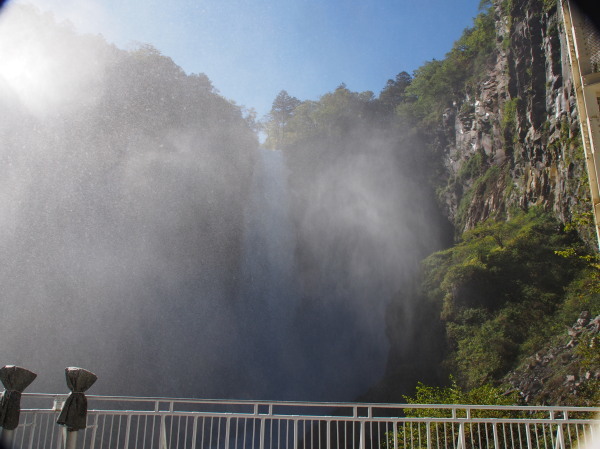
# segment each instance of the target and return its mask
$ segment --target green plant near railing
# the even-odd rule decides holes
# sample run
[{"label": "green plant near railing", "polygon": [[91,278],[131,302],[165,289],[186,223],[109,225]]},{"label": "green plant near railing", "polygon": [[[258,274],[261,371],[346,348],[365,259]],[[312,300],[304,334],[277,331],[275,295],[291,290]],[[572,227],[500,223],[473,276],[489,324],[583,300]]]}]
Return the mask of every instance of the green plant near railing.
[{"label": "green plant near railing", "polygon": [[[449,447],[454,448],[459,447],[460,433],[460,424],[454,423],[425,423],[405,422],[396,424],[396,430],[385,433],[385,439],[380,442],[380,449],[421,449]],[[465,449],[477,449],[493,447],[510,448],[529,448],[526,426],[525,424],[517,425],[510,425],[490,422],[484,423],[463,424]],[[545,424],[529,424],[529,436],[538,447],[555,447],[558,426]],[[566,434],[564,449],[570,449],[578,447],[576,430],[572,430],[568,436],[569,426],[564,426],[562,431]],[[547,414],[538,418],[547,418]]]},{"label": "green plant near railing", "polygon": [[[486,423],[401,422],[394,424],[395,429],[386,433],[384,438],[380,443],[380,449],[426,449],[446,447],[460,447],[460,440],[464,440],[464,449],[477,449],[493,447],[510,448],[520,448],[535,447],[539,448],[560,447],[567,449],[574,449],[582,446],[578,443],[587,441],[581,426],[573,424],[565,424],[561,426],[563,446],[557,444],[559,425],[543,423],[516,423],[508,424],[491,421]],[[539,411],[531,413],[514,411],[511,418],[548,419],[548,413]],[[592,418],[589,413],[576,417],[580,419]],[[507,418],[511,417],[505,412],[502,417]]]},{"label": "green plant near railing", "polygon": [[[516,393],[506,394],[502,389],[489,385],[483,385],[468,391],[461,388],[452,377],[449,385],[444,387],[426,385],[422,383],[418,383],[413,396],[403,396],[408,404],[448,404],[513,405],[517,403],[518,397]],[[459,427],[456,423],[397,423],[395,431],[385,433],[385,439],[381,444],[382,449],[390,449],[396,447],[400,449],[410,448],[419,449],[426,449],[428,438],[432,447],[444,447],[445,442],[455,442],[458,437]],[[425,418],[467,418],[467,413],[465,407],[456,410],[439,408],[407,408],[403,410],[406,417]],[[483,410],[475,409],[470,411],[470,418],[497,418],[518,417],[521,412],[517,411]],[[464,425],[465,437],[468,447],[474,447],[471,443],[479,441],[486,429],[475,424]]]},{"label": "green plant near railing", "polygon": [[[426,385],[422,383],[418,383],[413,396],[403,396],[408,404],[460,404],[483,405],[515,405],[518,401],[518,397],[516,393],[506,394],[504,390],[495,386],[488,384],[469,390],[462,389],[452,376],[450,379],[450,385],[442,387]],[[418,409],[408,408],[404,410],[405,416],[416,417],[432,417],[449,418],[453,416],[452,410],[435,408],[429,409]],[[495,410],[471,410],[471,417],[476,418],[493,418],[506,417],[506,413]],[[456,416],[462,418],[466,417],[465,410],[458,410]]]},{"label": "green plant near railing", "polygon": [[[461,436],[461,424],[449,422],[432,422],[428,423],[422,422],[400,422],[395,425],[395,430],[387,432],[384,439],[380,443],[380,449],[423,449],[445,447],[457,447]],[[527,437],[525,431],[514,427],[491,422],[489,423],[462,423],[462,430],[464,434],[465,449],[472,449],[484,447],[494,447],[495,442],[501,447],[527,447]],[[538,433],[550,440],[556,433],[557,426],[539,425]]]}]

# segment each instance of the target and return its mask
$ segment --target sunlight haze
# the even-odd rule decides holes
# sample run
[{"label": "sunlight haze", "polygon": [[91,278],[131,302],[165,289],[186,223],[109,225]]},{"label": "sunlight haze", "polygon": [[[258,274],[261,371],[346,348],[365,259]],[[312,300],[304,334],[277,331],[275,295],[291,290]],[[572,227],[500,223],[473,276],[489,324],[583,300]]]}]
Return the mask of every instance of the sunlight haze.
[{"label": "sunlight haze", "polygon": [[14,0],[13,3],[33,3],[44,11],[52,11],[59,21],[69,19],[80,32],[102,34],[108,42],[127,49],[140,42],[152,44],[163,54],[170,57],[188,73],[205,73],[222,95],[238,104],[257,109],[259,117],[267,113],[275,96],[283,89],[299,99],[317,99],[343,82],[354,91],[372,90],[376,95],[384,86],[386,81],[402,71],[412,72],[427,60],[443,58],[464,29],[469,26],[478,9],[479,0],[431,0],[416,2],[384,0],[376,1],[328,1],[304,0],[262,1],[191,1],[177,0],[169,2],[130,0],[125,1],[107,0],[102,1]]}]

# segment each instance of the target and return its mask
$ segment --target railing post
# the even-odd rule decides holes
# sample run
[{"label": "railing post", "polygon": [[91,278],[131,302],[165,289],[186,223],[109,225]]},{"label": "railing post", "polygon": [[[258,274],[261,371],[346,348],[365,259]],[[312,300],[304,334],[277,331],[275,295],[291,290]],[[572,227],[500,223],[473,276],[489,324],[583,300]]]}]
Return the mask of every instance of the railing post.
[{"label": "railing post", "polygon": [[95,448],[95,444],[98,426],[99,414],[95,414],[95,418],[92,432],[91,439],[90,449],[94,449]]},{"label": "railing post", "polygon": [[22,367],[11,365],[5,365],[0,370],[0,381],[5,389],[0,395],[0,446],[8,448],[12,448],[14,436],[14,430],[19,426],[21,394],[33,381],[38,375]]},{"label": "railing post", "polygon": [[500,445],[498,437],[497,423],[494,423],[493,426],[493,430],[494,448],[496,449],[500,449]]},{"label": "railing post", "polygon": [[359,448],[361,449],[365,449],[366,447],[366,425],[365,421],[360,421],[360,429]]},{"label": "railing post", "polygon": [[259,418],[260,420],[260,436],[259,449],[264,449],[264,445],[265,429],[265,419],[261,418]]},{"label": "railing post", "polygon": [[166,415],[162,415],[161,420],[159,439],[159,449],[168,449],[166,435]]},{"label": "railing post", "polygon": [[465,423],[464,422],[460,422],[459,427],[459,432],[457,445],[457,449],[466,449],[465,425]]},{"label": "railing post", "polygon": [[56,448],[60,448],[64,447],[64,441],[63,441],[65,438],[62,431],[60,431],[57,433],[56,440]]},{"label": "railing post", "polygon": [[12,447],[14,436],[14,430],[7,430],[3,428],[2,429],[0,433],[0,446],[1,448],[12,449]]},{"label": "railing post", "polygon": [[298,449],[298,420],[294,420],[294,449]]},{"label": "railing post", "polygon": [[124,449],[128,449],[129,445],[130,434],[131,420],[132,417],[131,414],[128,414],[127,416],[126,429],[125,436]]},{"label": "railing post", "polygon": [[37,415],[34,413],[33,415],[32,413],[33,421],[31,424],[32,431],[31,429],[30,435],[28,449],[33,449],[33,445],[35,434],[37,430]]},{"label": "railing post", "polygon": [[555,449],[565,449],[564,441],[563,426],[562,424],[558,424],[556,439]]},{"label": "railing post", "polygon": [[431,437],[431,423],[429,422],[426,423],[427,441],[427,449],[431,449],[431,442],[432,444]]},{"label": "railing post", "polygon": [[192,433],[192,442],[191,449],[195,449],[196,447],[197,432],[197,428],[198,416],[194,417],[194,421]]},{"label": "railing post", "polygon": [[77,437],[77,431],[87,428],[87,400],[84,393],[94,384],[97,379],[96,375],[84,369],[75,367],[67,367],[65,371],[67,386],[71,391],[64,404],[57,420],[58,424],[65,427],[65,431],[63,432],[65,449],[75,449]]},{"label": "railing post", "polygon": [[326,423],[327,427],[326,434],[327,441],[326,446],[327,449],[331,449],[331,421],[327,421]]},{"label": "railing post", "polygon": [[[555,449],[565,449],[564,434],[563,429],[563,425],[564,424],[560,423],[557,425],[557,429],[555,445]],[[568,420],[568,416],[567,411],[563,411],[563,418],[565,421]],[[554,414],[552,412],[551,414],[552,418],[554,418]]]},{"label": "railing post", "polygon": [[64,446],[65,449],[75,449],[76,447],[77,439],[77,435],[78,431],[72,431],[65,427],[63,430]]},{"label": "railing post", "polygon": [[232,419],[228,417],[226,420],[226,424],[225,441],[225,449],[228,449],[230,445],[229,446],[230,434],[230,420]]},{"label": "railing post", "polygon": [[65,427],[62,432],[62,447],[65,449],[75,449],[76,445],[77,437],[77,431],[72,431]]},{"label": "railing post", "polygon": [[528,449],[532,449],[532,441],[531,437],[530,424],[525,424],[526,431],[527,447]]}]

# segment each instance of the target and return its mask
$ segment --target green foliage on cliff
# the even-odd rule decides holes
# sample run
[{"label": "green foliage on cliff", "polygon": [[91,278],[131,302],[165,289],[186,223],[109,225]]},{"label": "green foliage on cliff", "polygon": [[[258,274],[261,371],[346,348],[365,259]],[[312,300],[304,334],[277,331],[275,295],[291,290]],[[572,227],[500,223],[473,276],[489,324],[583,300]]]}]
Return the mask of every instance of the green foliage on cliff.
[{"label": "green foliage on cliff", "polygon": [[502,167],[496,165],[492,165],[486,169],[478,168],[483,171],[482,175],[476,178],[471,185],[462,196],[456,212],[455,225],[457,236],[460,236],[464,230],[471,211],[472,204],[476,198],[486,198],[494,190],[498,188],[498,184],[501,179],[502,171]]},{"label": "green foliage on cliff", "polygon": [[412,82],[406,89],[406,94],[412,101],[404,103],[398,107],[399,114],[418,126],[422,130],[426,132],[435,129],[439,124],[439,119],[446,108],[450,107],[455,100],[464,94],[474,92],[494,53],[495,41],[495,24],[492,7],[485,1],[482,5],[482,11],[475,19],[472,27],[466,29],[450,51],[443,60],[433,60],[426,63],[415,71]]},{"label": "green foliage on cliff", "polygon": [[506,145],[510,147],[518,141],[517,126],[517,116],[518,108],[522,100],[518,97],[516,97],[506,101],[504,105],[502,118],[500,124],[503,137]]},{"label": "green foliage on cliff", "polygon": [[342,83],[332,92],[326,93],[317,101],[306,101],[302,102],[283,91],[278,95],[274,102],[270,113],[265,124],[267,135],[265,146],[272,149],[284,149],[314,138],[343,138],[353,127],[370,120],[375,124],[381,125],[382,121],[377,121],[383,113],[384,107],[382,103],[376,100],[372,92],[352,92]]},{"label": "green foliage on cliff", "polygon": [[475,179],[482,175],[485,171],[485,166],[487,158],[485,152],[480,150],[474,154],[465,162],[461,168],[458,173],[458,179],[463,180]]},{"label": "green foliage on cliff", "polygon": [[561,225],[549,215],[536,208],[527,213],[523,213],[506,222],[488,221],[465,233],[461,242],[451,248],[431,255],[423,263],[425,271],[423,289],[430,302],[442,304],[441,317],[445,324],[450,349],[445,362],[461,386],[472,388],[495,381],[510,370],[521,356],[536,350],[548,336],[553,335],[562,326],[571,324],[583,307],[595,314],[600,304],[600,295],[583,289],[581,283],[590,280],[590,273],[595,269],[582,259],[566,259],[555,253],[579,245],[575,233],[564,232]]},{"label": "green foliage on cliff", "polygon": [[368,121],[385,132],[408,125],[413,127],[412,131],[429,136],[437,129],[443,112],[466,93],[474,93],[486,69],[493,60],[495,44],[495,22],[491,2],[483,1],[480,6],[480,13],[474,20],[473,26],[466,29],[443,60],[433,60],[426,63],[415,71],[412,76],[405,72],[400,72],[394,79],[390,79],[376,98],[372,92],[352,92],[342,83],[335,91],[324,94],[318,101],[300,101],[283,91],[274,99],[273,107],[264,124],[267,135],[265,146],[269,148],[284,148],[315,137],[320,138],[346,132],[359,120],[364,123]]}]

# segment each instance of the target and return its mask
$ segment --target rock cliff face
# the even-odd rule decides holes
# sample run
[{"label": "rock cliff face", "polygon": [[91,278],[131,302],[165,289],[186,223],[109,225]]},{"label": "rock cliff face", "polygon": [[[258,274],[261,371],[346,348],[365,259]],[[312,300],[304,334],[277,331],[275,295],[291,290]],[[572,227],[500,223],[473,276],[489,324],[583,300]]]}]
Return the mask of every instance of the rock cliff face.
[{"label": "rock cliff face", "polygon": [[[564,33],[560,3],[550,0],[495,0],[493,4],[496,27],[495,61],[470,93],[466,94],[445,111],[438,141],[445,175],[438,188],[438,199],[455,228],[456,237],[487,219],[509,219],[518,211],[538,205],[551,212],[563,223],[572,223],[590,248],[596,248],[595,234],[589,223],[591,216],[588,179],[580,133],[574,88]],[[525,403],[565,403],[576,404],[585,391],[599,388],[598,358],[590,356],[597,344],[599,316],[591,320],[588,312],[583,312],[578,322],[566,332],[552,341],[500,381],[520,392]]]},{"label": "rock cliff face", "polygon": [[[498,231],[508,219],[516,226],[525,211],[535,206],[553,214],[561,223],[573,225],[590,248],[596,248],[595,233],[590,225],[591,211],[587,174],[578,121],[578,113],[560,9],[554,0],[494,0],[487,14],[493,14],[493,32],[489,21],[480,22],[480,32],[471,40],[465,39],[456,43],[446,60],[453,64],[472,48],[488,48],[490,34],[494,36],[493,55],[481,65],[471,64],[479,73],[461,73],[464,77],[454,84],[437,81],[433,86],[445,85],[457,90],[439,101],[453,99],[452,105],[444,110],[436,135],[427,134],[429,147],[434,149],[433,163],[440,174],[436,184],[439,203],[454,227],[456,240],[489,218]],[[510,283],[524,273],[530,256],[540,249],[540,240],[531,246],[504,245],[500,238],[497,248],[486,250],[484,227],[480,227],[481,235],[471,233],[454,248],[462,248],[464,257],[449,249],[424,263],[425,279],[416,292],[401,291],[390,309],[390,316],[403,316],[402,306],[411,295],[420,298],[413,303],[424,304],[422,313],[415,309],[412,317],[417,329],[428,329],[429,336],[415,335],[409,352],[391,325],[391,349],[385,378],[365,396],[364,400],[401,400],[411,382],[443,383],[449,372],[457,374],[465,389],[483,382],[489,382],[519,391],[525,403],[583,403],[596,395],[598,387],[597,329],[598,319],[586,312],[570,330],[571,340],[559,327],[569,325],[579,312],[589,309],[596,316],[596,302],[571,298],[565,294],[574,272],[562,268],[555,271],[564,275],[559,284],[535,281],[536,275],[550,272],[550,265],[533,263],[532,277],[524,277],[499,296],[495,305],[489,299],[494,296],[486,286]],[[489,374],[457,372],[468,366],[490,364]],[[519,306],[535,308],[536,312],[515,325]],[[562,228],[552,221],[539,238],[548,239]],[[478,358],[478,341],[485,341],[484,352],[495,353],[491,358]],[[538,326],[561,322],[539,337]],[[575,261],[559,260],[554,267],[567,265],[575,270]],[[568,301],[571,310],[560,316],[557,311]],[[552,245],[541,258],[556,256]],[[541,297],[554,298],[552,303],[542,303]],[[444,309],[441,305],[454,304],[457,309]]]},{"label": "rock cliff face", "polygon": [[[476,94],[466,95],[445,111],[440,142],[446,176],[438,190],[440,201],[454,224],[458,235],[487,218],[509,217],[515,208],[525,209],[534,205],[541,205],[553,211],[561,221],[568,222],[589,212],[587,176],[577,121],[577,112],[560,9],[554,2],[546,0],[506,1],[496,0],[493,7],[496,21],[496,62],[476,88]],[[595,237],[582,228],[582,237],[590,243]]]},{"label": "rock cliff face", "polygon": [[523,364],[503,378],[508,385],[512,385],[520,394],[525,403],[558,403],[575,405],[582,403],[581,396],[587,396],[592,390],[600,387],[600,371],[598,347],[600,328],[600,315],[592,319],[588,312],[583,312],[577,321],[563,336],[553,341],[545,348],[525,360]]}]

